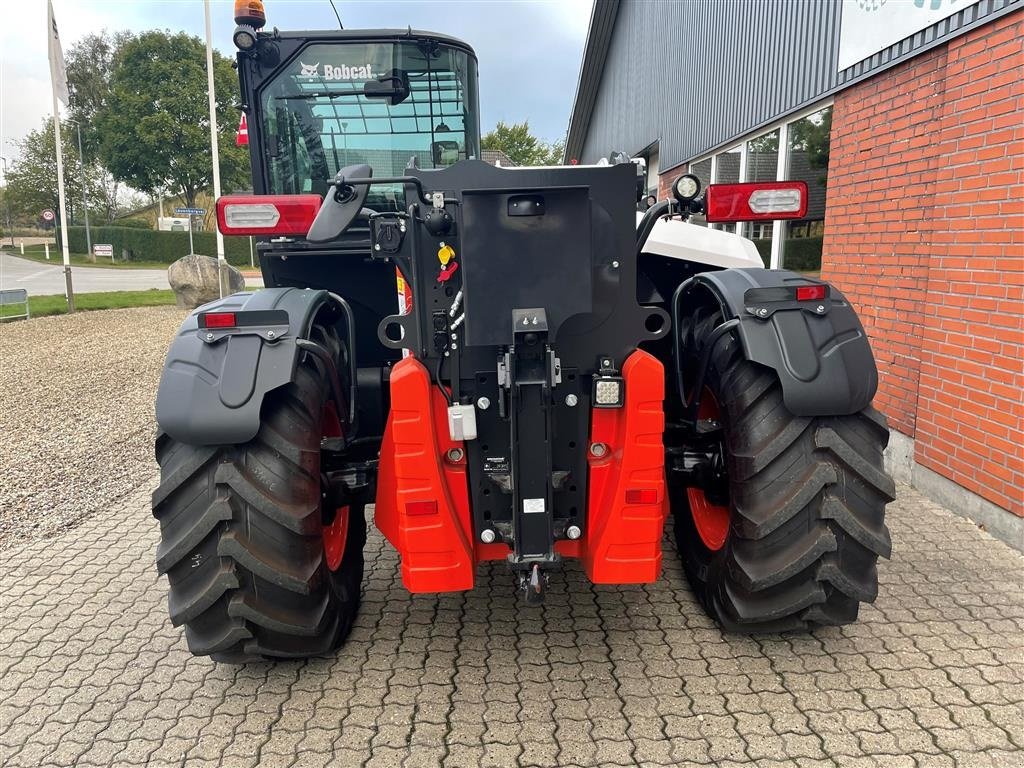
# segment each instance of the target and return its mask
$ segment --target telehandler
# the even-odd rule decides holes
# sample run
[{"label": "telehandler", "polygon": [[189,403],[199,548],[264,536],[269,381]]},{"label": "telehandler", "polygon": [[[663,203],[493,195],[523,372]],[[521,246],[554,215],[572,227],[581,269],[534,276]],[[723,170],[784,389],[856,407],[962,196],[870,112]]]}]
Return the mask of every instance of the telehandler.
[{"label": "telehandler", "polygon": [[444,35],[410,30],[267,32],[261,2],[239,0],[235,37],[242,109],[247,119],[254,194],[227,195],[216,201],[217,222],[224,235],[256,235],[265,289],[231,295],[196,309],[184,322],[168,353],[156,404],[161,481],[152,502],[161,530],[157,567],[169,577],[169,609],[193,653],[233,662],[327,654],[344,642],[359,608],[369,505],[376,526],[400,555],[402,582],[413,594],[470,590],[481,561],[504,561],[527,603],[542,601],[551,571],[573,558],[594,584],[645,584],[660,578],[666,518],[672,514],[678,552],[694,590],[711,616],[728,632],[761,633],[846,624],[877,594],[876,560],[891,553],[883,512],[895,489],[883,468],[887,423],[871,405],[878,379],[867,337],[852,306],[835,286],[793,272],[764,269],[752,241],[686,221],[694,213],[718,223],[802,217],[808,193],[802,181],[712,185],[682,174],[669,200],[644,199],[635,164],[619,154],[597,165],[501,169],[481,162],[476,56],[468,44]]}]

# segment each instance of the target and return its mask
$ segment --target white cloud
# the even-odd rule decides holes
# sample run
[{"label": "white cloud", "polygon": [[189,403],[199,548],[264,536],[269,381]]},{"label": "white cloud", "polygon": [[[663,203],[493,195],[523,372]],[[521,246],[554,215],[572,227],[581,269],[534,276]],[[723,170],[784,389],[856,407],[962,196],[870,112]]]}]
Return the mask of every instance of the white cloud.
[{"label": "white cloud", "polygon": [[[415,27],[460,36],[475,47],[480,60],[483,127],[486,131],[498,119],[519,120],[528,118],[545,139],[559,136],[567,123],[593,0],[518,0],[514,2],[446,2],[442,0],[411,2],[335,0],[347,28]],[[46,0],[0,0],[0,153],[9,158],[15,153],[15,143],[52,113],[46,35]],[[107,30],[167,28],[204,36],[203,0],[52,0],[65,52],[84,35]],[[308,28],[335,28],[336,22],[327,0],[266,0],[269,23],[285,29]],[[232,0],[211,1],[215,48],[231,56]]]}]

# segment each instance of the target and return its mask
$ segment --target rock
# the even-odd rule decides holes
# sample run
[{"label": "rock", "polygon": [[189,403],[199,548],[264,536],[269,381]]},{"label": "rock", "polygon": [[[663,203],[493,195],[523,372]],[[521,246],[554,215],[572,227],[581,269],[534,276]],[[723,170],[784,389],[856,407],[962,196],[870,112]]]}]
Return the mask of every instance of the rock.
[{"label": "rock", "polygon": [[[205,255],[190,254],[172,263],[168,269],[168,281],[175,294],[178,307],[190,309],[219,298],[220,294],[218,284],[218,263],[216,259]],[[226,265],[228,284],[228,293],[235,293],[245,289],[245,281],[239,270],[230,265]]]}]

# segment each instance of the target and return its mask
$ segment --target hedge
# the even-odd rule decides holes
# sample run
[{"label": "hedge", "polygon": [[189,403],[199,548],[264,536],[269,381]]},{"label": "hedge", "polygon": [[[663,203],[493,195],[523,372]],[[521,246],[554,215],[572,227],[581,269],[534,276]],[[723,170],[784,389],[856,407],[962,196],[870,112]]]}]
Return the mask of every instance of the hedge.
[{"label": "hedge", "polygon": [[[783,266],[787,269],[795,271],[817,271],[821,269],[821,260],[823,244],[823,237],[792,238],[785,240],[783,252]],[[766,267],[770,265],[771,239],[757,239],[753,240]]]},{"label": "hedge", "polygon": [[[143,261],[171,263],[189,253],[189,233],[151,230],[128,227],[100,226],[90,228],[91,240],[93,244],[99,243],[112,245],[116,259],[126,261]],[[248,266],[250,262],[249,239],[245,237],[224,237],[225,256],[229,263],[238,266]],[[215,233],[197,232],[192,235],[195,252],[216,257]],[[84,226],[69,226],[68,233],[70,251],[78,253],[88,253]]]}]

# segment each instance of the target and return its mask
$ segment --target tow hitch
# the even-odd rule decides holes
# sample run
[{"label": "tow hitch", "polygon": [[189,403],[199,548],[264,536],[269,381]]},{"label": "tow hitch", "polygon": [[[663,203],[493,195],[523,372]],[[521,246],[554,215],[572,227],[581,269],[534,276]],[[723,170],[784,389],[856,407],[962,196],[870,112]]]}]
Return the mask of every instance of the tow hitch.
[{"label": "tow hitch", "polygon": [[525,602],[529,605],[539,605],[543,604],[545,599],[548,581],[548,575],[541,570],[539,563],[534,563],[531,569],[527,572],[521,572],[519,575],[519,588],[524,594]]}]

